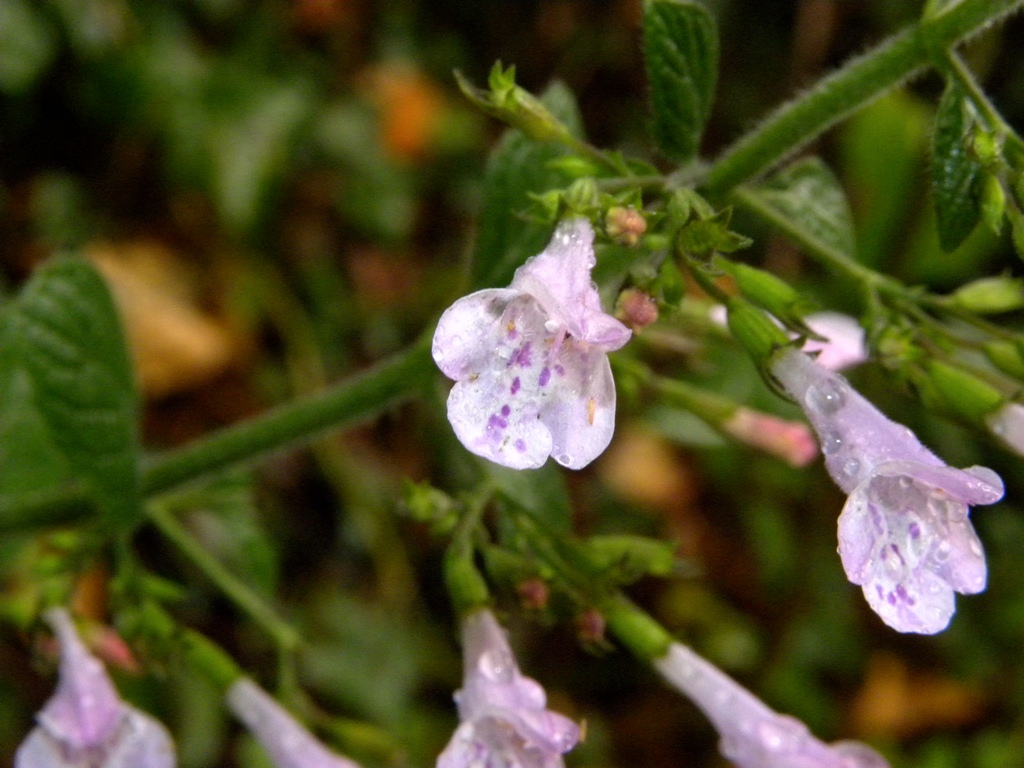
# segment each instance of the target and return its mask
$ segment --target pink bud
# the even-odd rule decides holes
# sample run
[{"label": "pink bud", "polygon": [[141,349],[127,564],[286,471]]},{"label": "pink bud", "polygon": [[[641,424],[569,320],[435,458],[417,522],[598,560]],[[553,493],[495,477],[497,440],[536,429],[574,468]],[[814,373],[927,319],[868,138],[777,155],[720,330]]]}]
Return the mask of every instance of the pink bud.
[{"label": "pink bud", "polygon": [[756,410],[739,407],[731,417],[721,424],[721,429],[736,439],[749,445],[781,458],[794,467],[802,467],[807,465],[817,457],[819,448],[810,428],[804,423],[785,420]]}]

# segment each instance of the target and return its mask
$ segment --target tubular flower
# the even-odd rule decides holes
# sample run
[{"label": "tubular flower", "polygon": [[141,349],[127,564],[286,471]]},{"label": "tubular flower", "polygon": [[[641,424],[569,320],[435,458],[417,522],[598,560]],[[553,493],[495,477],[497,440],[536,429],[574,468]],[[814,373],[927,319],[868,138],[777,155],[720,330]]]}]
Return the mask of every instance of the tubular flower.
[{"label": "tubular flower", "polygon": [[815,359],[818,364],[832,371],[839,371],[865,362],[868,358],[864,329],[855,318],[839,312],[825,311],[810,314],[804,318],[805,322],[813,331],[827,340],[822,342],[810,339],[804,342],[803,350],[808,353],[817,353]]},{"label": "tubular flower", "polygon": [[101,663],[89,653],[77,634],[71,617],[65,609],[52,609],[45,617],[56,633],[61,649],[59,680],[57,690],[37,716],[38,725],[19,747],[15,757],[14,768],[172,768],[175,763],[173,744],[167,730],[157,720],[122,701]]},{"label": "tubular flower", "polygon": [[476,611],[463,619],[464,671],[463,686],[455,695],[461,723],[437,761],[437,768],[563,768],[562,755],[572,749],[580,739],[580,730],[576,723],[561,714],[546,709],[546,696],[542,687],[534,680],[521,674],[502,629],[491,612],[485,609]]},{"label": "tubular flower", "polygon": [[888,762],[870,747],[855,741],[843,741],[828,745],[815,737],[801,721],[774,711],[716,667],[685,646],[673,642],[665,656],[653,662],[655,667],[668,682],[693,701],[706,715],[719,733],[721,753],[739,768],[889,768]]},{"label": "tubular flower", "polygon": [[1004,493],[1002,480],[990,469],[976,466],[961,470],[949,467],[923,446],[909,429],[888,419],[850,386],[844,378],[826,370],[800,352],[786,350],[772,366],[772,373],[804,410],[819,437],[827,468],[834,481],[850,495],[838,520],[839,551],[848,579],[862,587],[870,607],[890,626],[902,632],[933,634],[946,628],[955,609],[954,593],[971,594],[985,590],[987,575],[983,549],[968,517],[970,505],[996,503]]},{"label": "tubular flower", "polygon": [[457,382],[448,397],[448,417],[458,438],[468,450],[495,462],[516,469],[540,467],[549,455],[566,468],[581,469],[605,450],[613,434],[616,394],[607,352],[621,348],[631,336],[630,329],[603,311],[590,274],[595,262],[592,227],[587,219],[577,218],[560,223],[546,249],[519,267],[509,288],[482,290],[460,299],[443,313],[433,339],[432,356],[443,373]]},{"label": "tubular flower", "polygon": [[276,768],[360,768],[356,762],[332,753],[266,692],[250,679],[242,677],[230,686],[226,696],[228,706],[238,719],[251,731],[267,752]]}]

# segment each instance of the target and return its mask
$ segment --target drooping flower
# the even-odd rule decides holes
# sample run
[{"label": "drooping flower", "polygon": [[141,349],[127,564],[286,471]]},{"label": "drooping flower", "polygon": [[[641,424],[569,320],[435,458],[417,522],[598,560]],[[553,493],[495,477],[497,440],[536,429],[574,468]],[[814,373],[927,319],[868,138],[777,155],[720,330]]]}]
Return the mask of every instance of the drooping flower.
[{"label": "drooping flower", "polygon": [[721,753],[739,768],[889,768],[889,763],[873,749],[857,741],[844,741],[827,744],[816,738],[800,720],[774,711],[720,670],[684,645],[673,643],[664,657],[653,660],[653,665],[668,682],[693,701],[706,715],[719,733]]},{"label": "drooping flower", "polygon": [[437,768],[561,768],[564,764],[562,755],[572,749],[580,739],[580,728],[572,720],[546,708],[546,694],[538,682],[520,673],[503,630],[489,610],[476,610],[463,620],[464,672],[463,686],[455,695],[461,723],[437,761]]},{"label": "drooping flower", "polygon": [[607,352],[623,347],[632,332],[603,310],[590,273],[595,263],[592,227],[587,219],[577,218],[561,222],[545,250],[519,267],[509,288],[482,290],[460,299],[443,313],[433,339],[432,355],[443,373],[457,382],[448,397],[448,417],[459,440],[471,451],[500,464],[517,469],[541,467],[549,455],[568,468],[579,469],[591,462],[609,445],[614,428],[616,394]]},{"label": "drooping flower", "polygon": [[53,609],[46,614],[46,619],[56,633],[61,651],[59,679],[57,690],[37,716],[38,724],[20,746],[15,757],[15,768],[172,768],[175,763],[173,744],[165,727],[151,716],[123,702],[101,663],[89,653],[76,632],[73,621],[65,609]]},{"label": "drooping flower", "polygon": [[985,589],[987,574],[982,546],[968,517],[970,505],[995,503],[1004,493],[1002,480],[991,469],[976,466],[961,470],[949,467],[920,443],[909,429],[888,419],[838,375],[826,370],[801,352],[786,349],[772,365],[772,373],[802,408],[818,435],[829,474],[849,496],[838,521],[839,551],[848,579],[861,586],[869,605],[888,625],[902,632],[933,634],[946,628],[955,609],[954,592],[973,594]]},{"label": "drooping flower", "polygon": [[267,752],[276,768],[359,768],[358,764],[351,760],[331,752],[265,691],[250,679],[242,677],[232,684],[226,695],[227,706],[253,734]]}]

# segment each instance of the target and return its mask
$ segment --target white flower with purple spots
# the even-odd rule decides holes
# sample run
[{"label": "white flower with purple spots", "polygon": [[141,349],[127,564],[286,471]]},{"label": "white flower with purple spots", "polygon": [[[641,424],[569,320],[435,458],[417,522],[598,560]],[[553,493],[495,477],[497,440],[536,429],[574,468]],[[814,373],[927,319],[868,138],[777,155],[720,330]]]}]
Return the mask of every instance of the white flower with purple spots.
[{"label": "white flower with purple spots", "polygon": [[165,727],[152,717],[122,701],[101,663],[89,653],[76,632],[72,619],[65,609],[53,609],[45,616],[57,635],[61,651],[59,682],[56,691],[37,716],[38,725],[19,747],[14,760],[14,768],[173,768],[175,761],[173,744]]},{"label": "white flower with purple spots", "polygon": [[654,660],[653,664],[666,680],[695,703],[706,715],[719,733],[721,753],[738,768],[889,768],[889,763],[873,749],[860,742],[846,741],[827,744],[815,737],[804,724],[795,718],[774,711],[716,667],[685,646],[674,642],[662,658]]},{"label": "white flower with purple spots", "polygon": [[540,684],[520,673],[502,628],[489,610],[480,609],[463,618],[464,673],[463,686],[455,695],[461,723],[437,761],[437,768],[564,768],[563,755],[576,745],[580,737],[580,728],[573,720],[546,708],[546,695]]},{"label": "white flower with purple spots", "polygon": [[593,246],[594,233],[589,221],[578,217],[561,223],[544,251],[519,267],[509,288],[480,290],[455,302],[441,317],[433,339],[432,354],[441,371],[457,382],[448,397],[448,417],[458,438],[470,451],[505,466],[520,469],[540,467],[550,455],[561,465],[578,470],[591,462],[609,445],[614,429],[616,394],[607,352],[621,348],[632,335],[628,327],[604,312],[590,274],[595,262]]},{"label": "white flower with purple spots", "polygon": [[804,410],[819,438],[829,474],[849,496],[838,522],[839,554],[850,581],[861,586],[871,608],[890,626],[902,632],[934,634],[946,628],[955,610],[954,592],[972,594],[984,591],[988,575],[982,546],[968,517],[970,505],[992,504],[1002,497],[1005,487],[993,470],[976,466],[961,470],[949,467],[921,444],[911,430],[889,419],[851,387],[844,378],[823,368],[801,352],[785,349],[772,365],[772,374]]}]

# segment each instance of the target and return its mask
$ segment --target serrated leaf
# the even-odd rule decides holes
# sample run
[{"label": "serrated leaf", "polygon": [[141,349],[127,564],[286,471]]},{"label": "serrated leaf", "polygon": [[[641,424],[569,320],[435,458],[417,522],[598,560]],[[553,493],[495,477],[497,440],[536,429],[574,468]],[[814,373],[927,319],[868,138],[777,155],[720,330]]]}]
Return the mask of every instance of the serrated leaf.
[{"label": "serrated leaf", "polygon": [[[473,258],[471,279],[474,289],[508,284],[515,269],[527,258],[541,251],[550,236],[550,227],[527,221],[516,215],[529,208],[531,201],[528,195],[542,193],[552,188],[567,186],[574,178],[550,162],[569,155],[569,150],[557,144],[533,142],[516,128],[506,132],[493,152],[487,166],[483,187],[483,200]],[[565,85],[555,82],[541,97],[541,101],[573,134],[581,137],[581,123],[574,97]]]},{"label": "serrated leaf", "polygon": [[138,401],[133,376],[117,313],[106,285],[87,261],[61,258],[39,269],[9,309],[9,332],[3,339],[11,345],[4,355],[12,355],[25,372],[26,379],[13,378],[7,393],[23,400],[31,393],[31,405],[74,476],[90,484],[109,523],[119,528],[129,528],[138,518],[141,510],[138,465]]},{"label": "serrated leaf", "polygon": [[852,259],[855,255],[855,239],[853,219],[849,204],[841,185],[828,166],[815,156],[796,162],[754,189],[760,200],[792,224],[797,226],[810,238],[818,241]]},{"label": "serrated leaf", "polygon": [[703,129],[710,112],[716,86],[719,50],[718,34],[714,18],[701,3],[688,0],[655,0],[646,5],[644,13],[644,49],[653,118],[652,130],[659,147],[667,156],[679,161],[688,160],[696,154]]},{"label": "serrated leaf", "polygon": [[983,179],[983,168],[967,151],[966,138],[973,122],[964,95],[959,87],[951,84],[946,90],[939,104],[934,121],[931,168],[932,190],[940,245],[944,251],[949,252],[957,248],[973,230],[981,218],[979,198]]}]

